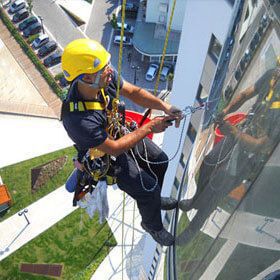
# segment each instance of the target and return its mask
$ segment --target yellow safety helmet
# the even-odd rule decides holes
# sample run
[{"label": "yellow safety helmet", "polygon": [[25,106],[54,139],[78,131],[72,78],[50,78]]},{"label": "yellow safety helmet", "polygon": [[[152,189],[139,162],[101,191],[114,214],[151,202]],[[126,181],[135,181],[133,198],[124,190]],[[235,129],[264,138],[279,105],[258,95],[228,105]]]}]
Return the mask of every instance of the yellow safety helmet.
[{"label": "yellow safety helmet", "polygon": [[101,44],[94,40],[88,39],[78,39],[69,43],[65,48],[61,59],[63,72],[65,76],[68,81],[72,81],[80,75],[83,74],[92,74],[97,72],[106,66],[110,60],[111,56]]}]

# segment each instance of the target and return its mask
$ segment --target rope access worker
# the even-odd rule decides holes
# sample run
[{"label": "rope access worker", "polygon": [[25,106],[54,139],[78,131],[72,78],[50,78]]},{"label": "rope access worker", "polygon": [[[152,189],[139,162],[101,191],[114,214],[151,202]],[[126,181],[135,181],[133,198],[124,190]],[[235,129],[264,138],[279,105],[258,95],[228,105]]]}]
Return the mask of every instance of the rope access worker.
[{"label": "rope access worker", "polygon": [[[220,142],[216,144],[208,155],[204,159],[200,168],[196,195],[192,198],[179,201],[179,208],[184,211],[188,211],[194,208],[198,210],[196,215],[185,230],[176,239],[176,244],[185,244],[191,241],[209,216],[216,208],[221,200],[236,187],[241,186],[245,186],[243,182],[253,182],[256,177],[278,143],[280,139],[280,128],[279,124],[280,114],[280,57],[278,57],[278,66],[268,70],[253,84],[234,97],[216,118],[216,122],[219,126],[220,131],[226,136]],[[254,98],[256,98],[250,110],[246,120],[240,127],[234,126],[224,120],[225,116],[237,110],[246,102]]]},{"label": "rope access worker", "polygon": [[[159,133],[165,131],[175,119],[177,128],[182,117],[182,111],[154,96],[147,91],[132,84],[120,78],[120,94],[141,106],[153,109],[161,110],[168,116],[156,117],[146,124],[127,134],[117,139],[108,134],[108,113],[113,107],[113,101],[117,93],[118,73],[110,64],[111,56],[102,45],[92,39],[77,39],[68,44],[64,50],[62,57],[62,68],[66,78],[71,84],[65,104],[69,105],[66,113],[62,111],[62,118],[63,124],[69,136],[77,146],[80,155],[85,154],[88,149],[93,148],[104,154],[111,155],[114,159],[116,182],[120,189],[124,191],[136,200],[142,219],[141,225],[160,245],[171,246],[174,242],[174,238],[163,226],[161,216],[161,210],[170,210],[177,207],[177,201],[172,198],[164,198],[160,196],[163,181],[167,166],[168,156],[146,136],[151,133]],[[140,155],[144,158],[146,153],[149,162],[164,162],[150,165],[140,159]],[[147,188],[155,185],[152,191],[144,190],[143,185]],[[137,163],[130,150],[134,151]]]}]

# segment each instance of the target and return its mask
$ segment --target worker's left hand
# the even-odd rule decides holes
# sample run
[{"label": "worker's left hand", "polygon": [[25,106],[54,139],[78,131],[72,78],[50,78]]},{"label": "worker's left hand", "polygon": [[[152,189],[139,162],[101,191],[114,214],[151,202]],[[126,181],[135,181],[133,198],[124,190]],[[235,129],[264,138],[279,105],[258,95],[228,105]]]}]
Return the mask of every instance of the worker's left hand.
[{"label": "worker's left hand", "polygon": [[164,112],[169,115],[173,117],[174,117],[175,121],[175,127],[179,128],[180,122],[183,118],[183,113],[180,109],[175,106],[168,104],[165,109]]}]

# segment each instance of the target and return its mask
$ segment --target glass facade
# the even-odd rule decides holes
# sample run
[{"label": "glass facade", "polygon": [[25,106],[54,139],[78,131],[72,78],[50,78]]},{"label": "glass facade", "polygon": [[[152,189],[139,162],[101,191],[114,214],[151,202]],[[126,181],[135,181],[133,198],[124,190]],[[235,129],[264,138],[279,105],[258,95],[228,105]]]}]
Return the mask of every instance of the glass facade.
[{"label": "glass facade", "polygon": [[168,260],[169,269],[166,275],[166,279],[280,279],[280,189],[279,185],[280,161],[280,29],[279,19],[280,2],[262,1],[254,1],[252,17],[246,33],[238,40],[247,8],[246,2],[237,8],[236,19],[222,50],[213,84],[208,100],[210,106],[207,106],[202,121],[203,125],[198,132],[200,137],[194,140],[193,148],[185,168],[182,182],[177,183],[181,197],[180,208],[171,221],[176,235],[176,245],[168,251],[172,256],[172,263]]}]

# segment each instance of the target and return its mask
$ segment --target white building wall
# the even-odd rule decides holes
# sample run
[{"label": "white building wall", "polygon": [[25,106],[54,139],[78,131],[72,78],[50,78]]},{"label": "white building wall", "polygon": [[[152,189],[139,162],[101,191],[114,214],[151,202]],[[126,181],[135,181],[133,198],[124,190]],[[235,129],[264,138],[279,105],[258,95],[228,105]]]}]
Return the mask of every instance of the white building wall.
[{"label": "white building wall", "polygon": [[[174,79],[172,94],[170,98],[170,102],[182,109],[186,106],[194,103],[202,72],[212,33],[223,44],[226,38],[227,33],[232,14],[232,6],[225,0],[188,0],[186,5],[185,18],[182,33]],[[171,128],[166,131],[163,150],[168,151],[168,155],[173,155],[176,151],[179,140],[181,130],[181,126],[179,129]],[[180,155],[179,153],[174,160],[170,162],[164,183],[164,192],[168,194],[173,183]],[[188,126],[186,124],[185,131]]]},{"label": "white building wall", "polygon": [[147,0],[146,15],[146,22],[149,23],[158,23],[159,17],[159,9],[160,3],[163,3],[168,4],[168,0]]},{"label": "white building wall", "polygon": [[[165,22],[161,22],[163,23],[167,26],[168,26],[170,15],[171,15],[172,7],[174,1],[172,0],[148,0],[147,2],[146,15],[146,22],[149,23],[160,23],[160,19],[163,15],[165,18]],[[171,29],[177,31],[181,31],[185,12],[185,8],[187,0],[177,0],[176,3],[176,8],[175,8]],[[166,13],[164,11],[164,6],[165,4],[167,8]]]},{"label": "white building wall", "polygon": [[[227,0],[187,0],[186,5],[180,45],[174,79],[172,94],[169,101],[174,105],[182,109],[186,106],[194,103],[206,56],[212,33],[213,33],[222,44],[225,40],[231,19],[232,13],[232,7]],[[182,126],[178,129],[173,127],[168,129],[165,134],[163,150],[171,157],[174,155],[177,149],[181,132]],[[165,178],[162,194],[162,196],[166,196],[170,195],[178,165],[180,157],[180,151],[172,162],[170,162]],[[144,261],[143,265],[148,274],[154,256],[155,242],[148,238],[144,248]],[[189,120],[188,118],[183,135],[185,136]],[[150,0],[149,2],[154,2]]]},{"label": "white building wall", "polygon": [[[172,30],[177,31],[181,31],[182,29],[185,13],[185,11],[187,0],[177,0],[176,3],[174,14],[172,21],[172,27],[171,25]],[[168,15],[167,26],[171,13],[174,0],[169,0],[169,4]],[[208,0],[203,0],[203,2],[206,1]]]}]

